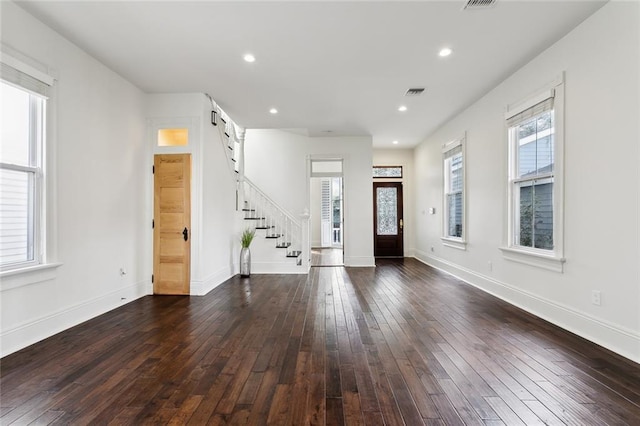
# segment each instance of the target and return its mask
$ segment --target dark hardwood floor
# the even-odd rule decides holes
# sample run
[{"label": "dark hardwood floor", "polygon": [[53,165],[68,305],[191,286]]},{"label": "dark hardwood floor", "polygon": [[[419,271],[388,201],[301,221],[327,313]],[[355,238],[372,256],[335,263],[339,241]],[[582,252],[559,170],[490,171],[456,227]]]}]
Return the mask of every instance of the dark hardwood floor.
[{"label": "dark hardwood floor", "polygon": [[344,266],[343,257],[343,248],[311,248],[311,266]]},{"label": "dark hardwood floor", "polygon": [[1,424],[253,424],[481,425],[563,424],[584,425],[640,425],[640,366],[545,322],[413,259],[378,261],[378,268],[313,268],[310,275],[255,275],[248,279],[233,278],[204,297],[146,297],[1,359]]}]

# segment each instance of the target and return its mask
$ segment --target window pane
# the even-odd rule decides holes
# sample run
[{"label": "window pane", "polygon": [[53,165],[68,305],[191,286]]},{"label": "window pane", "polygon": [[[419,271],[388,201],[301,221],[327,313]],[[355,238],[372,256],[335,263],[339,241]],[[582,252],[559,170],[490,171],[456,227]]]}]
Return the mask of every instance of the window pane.
[{"label": "window pane", "polygon": [[402,178],[402,167],[400,166],[391,167],[387,166],[373,166],[373,178]]},{"label": "window pane", "polygon": [[449,159],[450,163],[450,178],[451,186],[449,189],[450,192],[459,192],[463,190],[463,179],[462,156],[462,152]]},{"label": "window pane", "polygon": [[520,184],[519,192],[520,200],[519,223],[519,245],[527,247],[533,247],[543,249],[553,249],[553,183],[548,179]]},{"label": "window pane", "polygon": [[397,203],[397,189],[393,187],[388,188],[384,187],[378,187],[376,200],[377,204],[377,235],[398,235]]},{"label": "window pane", "polygon": [[455,237],[462,237],[462,216],[463,204],[462,193],[456,193],[447,195],[448,213],[448,236]]},{"label": "window pane", "polygon": [[546,173],[553,172],[554,160],[553,154],[554,150],[554,138],[553,111],[549,111],[541,115],[530,119],[522,123],[517,126],[518,142],[518,177],[523,177]]},{"label": "window pane", "polygon": [[0,264],[5,265],[9,263],[24,262],[33,260],[33,234],[34,226],[33,207],[34,181],[35,177],[33,172],[22,172],[0,169]]},{"label": "window pane", "polygon": [[2,123],[0,130],[1,143],[0,148],[0,162],[26,166],[30,166],[30,146],[29,142],[30,122],[30,93],[0,81],[0,119]]},{"label": "window pane", "polygon": [[188,129],[184,128],[176,128],[174,129],[162,129],[158,130],[157,145],[160,146],[184,146],[188,145]]}]

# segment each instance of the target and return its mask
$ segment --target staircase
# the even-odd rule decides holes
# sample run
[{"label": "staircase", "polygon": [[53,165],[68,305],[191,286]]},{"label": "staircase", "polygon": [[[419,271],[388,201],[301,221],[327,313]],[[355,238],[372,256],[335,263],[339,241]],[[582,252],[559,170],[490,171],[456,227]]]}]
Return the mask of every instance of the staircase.
[{"label": "staircase", "polygon": [[[309,262],[308,250],[303,248],[310,243],[303,236],[308,233],[308,219],[298,219],[277,204],[244,175],[243,149],[244,135],[244,129],[238,127],[214,101],[210,96],[206,95],[212,103],[212,124],[218,127],[220,138],[224,145],[230,172],[234,174],[234,179],[236,183],[236,210],[242,213],[242,219],[245,228],[253,228],[257,230],[256,237],[264,235],[264,239],[272,243],[271,249],[273,253],[268,253],[257,247],[252,246],[252,263],[260,265],[269,265],[268,270],[277,273],[307,273]],[[260,272],[262,268],[256,268]]]},{"label": "staircase", "polygon": [[264,230],[265,238],[274,241],[274,248],[282,250],[285,257],[296,259],[296,265],[302,266],[302,240],[301,242],[302,228],[301,223],[274,202],[254,184],[245,177],[241,180],[241,194],[243,194],[243,204],[244,220],[249,222],[257,230]]}]

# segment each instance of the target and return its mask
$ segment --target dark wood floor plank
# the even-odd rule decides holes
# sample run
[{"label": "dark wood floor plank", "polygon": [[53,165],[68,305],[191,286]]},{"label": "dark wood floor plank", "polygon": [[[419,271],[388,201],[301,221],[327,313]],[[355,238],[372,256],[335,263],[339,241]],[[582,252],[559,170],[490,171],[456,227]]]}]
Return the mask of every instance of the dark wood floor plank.
[{"label": "dark wood floor plank", "polygon": [[309,396],[311,369],[310,361],[312,355],[308,352],[299,352],[297,362],[295,373],[295,378],[291,400],[289,402],[291,405],[291,411],[290,422],[292,425],[299,424],[304,424],[306,415],[307,403]]},{"label": "dark wood floor plank", "polygon": [[544,424],[547,425],[554,426],[565,425],[565,423],[563,422],[555,415],[543,404],[537,400],[528,400],[523,402],[528,406],[531,411],[535,413],[537,417],[541,419]]},{"label": "dark wood floor plank", "polygon": [[640,366],[413,259],[378,259],[376,268],[313,267],[308,275],[254,275],[249,279],[232,278],[203,297],[145,297],[8,356],[0,361],[0,424],[120,424],[222,424],[243,425],[288,424],[335,425],[460,425],[464,424],[635,425],[640,417]]},{"label": "dark wood floor plank", "polygon": [[269,369],[264,372],[263,379],[257,393],[248,418],[247,424],[254,425],[262,425],[266,423],[273,399],[278,378],[279,371],[273,369]]},{"label": "dark wood floor plank", "polygon": [[446,395],[447,394],[441,393],[443,394],[435,394],[431,396],[439,412],[444,424],[449,425],[456,426],[461,425],[465,425],[465,423],[460,416],[460,412],[456,408],[451,401]]},{"label": "dark wood floor plank", "polygon": [[[499,419],[508,425],[513,426],[525,426],[525,424],[522,420],[506,403],[502,398],[498,397],[486,397],[484,398],[487,402],[498,415]],[[538,424],[543,424],[542,422],[538,422]]]},{"label": "dark wood floor plank", "polygon": [[[446,384],[449,390],[454,390],[454,385],[464,397],[465,401],[464,405],[461,400],[459,406],[466,406],[466,402],[470,404],[481,419],[495,419],[499,418],[486,401],[482,392],[462,374],[444,352],[438,353],[433,353],[450,375],[451,379],[439,380],[440,385]],[[450,393],[445,389],[448,395]],[[492,396],[495,393],[491,392]]]},{"label": "dark wood floor plank", "polygon": [[251,369],[258,355],[256,352],[247,352],[249,353],[239,354],[235,357],[242,360],[240,364],[236,370],[227,372],[223,370],[223,374],[229,374],[231,377],[231,382],[215,410],[216,413],[229,415],[233,413],[235,406],[251,372]]},{"label": "dark wood floor plank", "polygon": [[282,425],[287,424],[290,413],[289,408],[290,401],[292,394],[292,385],[288,384],[278,384],[276,387],[272,403],[267,419],[267,425]]},{"label": "dark wood floor plank", "polygon": [[398,361],[399,367],[403,378],[406,383],[410,393],[423,419],[431,419],[440,418],[436,407],[423,384],[411,362],[403,359]]},{"label": "dark wood floor plank", "polygon": [[373,366],[374,382],[376,393],[380,406],[380,408],[385,424],[392,425],[403,425],[404,423],[397,401],[394,397],[393,392],[386,373]]}]

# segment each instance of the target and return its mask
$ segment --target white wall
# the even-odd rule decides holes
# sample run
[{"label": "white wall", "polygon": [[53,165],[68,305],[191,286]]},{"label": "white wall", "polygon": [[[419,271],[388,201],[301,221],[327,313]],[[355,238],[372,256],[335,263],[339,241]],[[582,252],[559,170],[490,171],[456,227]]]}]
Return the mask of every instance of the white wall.
[{"label": "white wall", "polygon": [[321,247],[322,243],[321,238],[321,185],[321,178],[312,178],[310,182],[310,223],[311,247]]},{"label": "white wall", "polygon": [[[62,263],[57,269],[25,275],[3,276],[1,287],[1,351],[5,355],[143,295],[150,280],[150,271],[139,267],[148,247],[145,236],[150,224],[144,214],[147,192],[144,183],[149,170],[142,167],[148,155],[145,135],[144,96],[141,91],[25,12],[13,3],[1,2],[1,36],[4,47],[30,58],[52,69],[58,79],[49,103],[49,122],[47,147],[48,189],[48,244],[50,260]],[[122,277],[119,273],[121,267],[128,273]]]},{"label": "white wall", "polygon": [[414,151],[411,149],[374,149],[373,154],[373,166],[403,166],[403,179],[372,179],[372,181],[387,182],[403,182],[403,213],[404,231],[403,235],[404,251],[405,257],[413,257],[415,253],[415,199],[414,176]]},{"label": "white wall", "polygon": [[199,268],[200,294],[205,294],[238,272],[241,228],[238,224],[242,214],[236,211],[236,175],[227,159],[227,140],[223,137],[224,127],[221,122],[215,127],[210,124],[211,105],[202,95],[202,163],[201,167],[203,172],[202,191],[202,246],[200,251]]},{"label": "white wall", "polygon": [[345,266],[374,266],[373,249],[372,189],[371,182],[372,152],[370,137],[350,137],[312,138],[277,130],[248,130],[245,139],[245,174],[278,204],[297,218],[306,208],[309,212],[309,186],[307,166],[307,159],[327,157],[344,159],[344,219],[345,223],[344,250]]},{"label": "white wall", "polygon": [[[639,4],[635,2],[613,2],[606,5],[569,34],[426,139],[416,150],[416,203],[417,256],[424,261],[449,271],[478,286],[584,337],[640,362],[640,289],[639,214],[638,205],[640,189],[639,168],[640,64]],[[529,96],[564,71],[566,72],[565,137],[565,273],[557,273],[503,259],[499,248],[503,243],[506,202],[506,134],[503,114],[506,106]],[[467,131],[467,204],[468,246],[466,252],[443,246],[441,240],[442,209],[435,215],[423,214],[428,207],[442,207],[442,171],[441,144],[460,136]],[[592,289],[602,291],[602,306],[591,305],[590,298]]]}]

